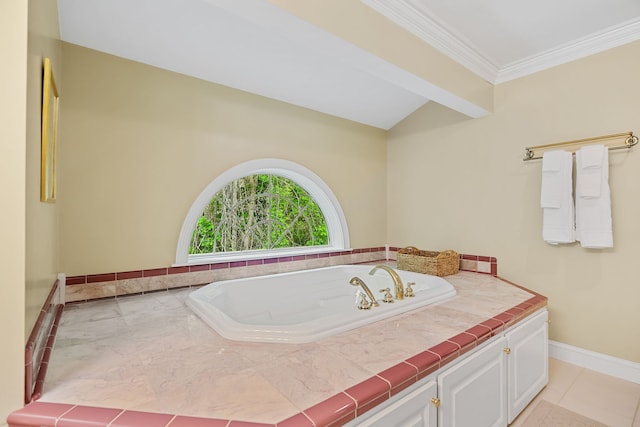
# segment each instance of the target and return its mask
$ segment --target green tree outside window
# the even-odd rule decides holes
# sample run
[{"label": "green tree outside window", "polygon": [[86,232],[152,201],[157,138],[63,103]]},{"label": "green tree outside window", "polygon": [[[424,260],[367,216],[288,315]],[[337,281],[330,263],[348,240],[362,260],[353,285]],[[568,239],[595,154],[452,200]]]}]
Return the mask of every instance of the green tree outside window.
[{"label": "green tree outside window", "polygon": [[290,179],[275,175],[259,174],[244,177],[233,181],[220,190],[207,205],[198,221],[192,237],[189,250],[189,254],[201,254],[221,252],[234,252],[310,246],[321,246],[329,244],[326,222],[321,210],[307,191]]}]

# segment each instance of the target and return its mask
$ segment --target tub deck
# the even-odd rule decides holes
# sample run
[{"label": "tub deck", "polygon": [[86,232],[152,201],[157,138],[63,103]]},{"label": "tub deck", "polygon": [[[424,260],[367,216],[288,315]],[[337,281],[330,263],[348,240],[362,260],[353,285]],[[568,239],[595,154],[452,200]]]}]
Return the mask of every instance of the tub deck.
[{"label": "tub deck", "polygon": [[490,275],[461,272],[446,279],[456,287],[457,296],[450,300],[311,343],[297,345],[230,341],[219,336],[185,306],[185,299],[192,289],[179,290],[68,306],[63,315],[40,402],[55,402],[260,423],[275,424],[293,416],[300,416],[294,425],[311,418],[320,423],[324,412],[350,396],[343,392],[365,381],[390,385],[392,390],[400,385],[393,377],[407,368],[413,372],[402,382],[414,381],[421,372],[406,360],[428,349],[438,366],[439,358],[451,360],[458,354],[546,303],[546,299]]}]

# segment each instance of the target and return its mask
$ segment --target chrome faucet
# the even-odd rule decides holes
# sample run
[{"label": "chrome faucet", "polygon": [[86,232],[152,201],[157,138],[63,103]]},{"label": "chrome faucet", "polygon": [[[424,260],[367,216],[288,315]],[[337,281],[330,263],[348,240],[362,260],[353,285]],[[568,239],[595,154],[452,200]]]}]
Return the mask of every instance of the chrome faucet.
[{"label": "chrome faucet", "polygon": [[373,275],[379,268],[389,273],[394,282],[395,290],[395,299],[400,300],[404,299],[404,287],[401,279],[397,272],[391,268],[385,265],[376,265],[368,274]]},{"label": "chrome faucet", "polygon": [[359,277],[355,276],[350,279],[349,283],[354,286],[360,286],[364,291],[369,298],[371,302],[371,305],[375,307],[379,305],[368,286]]}]

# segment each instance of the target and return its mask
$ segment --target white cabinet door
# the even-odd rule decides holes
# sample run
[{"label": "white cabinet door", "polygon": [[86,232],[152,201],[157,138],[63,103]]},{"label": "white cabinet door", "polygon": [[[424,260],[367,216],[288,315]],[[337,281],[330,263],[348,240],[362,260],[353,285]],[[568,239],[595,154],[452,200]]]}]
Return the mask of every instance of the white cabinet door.
[{"label": "white cabinet door", "polygon": [[378,412],[374,416],[354,425],[361,427],[436,427],[437,419],[437,408],[432,402],[432,398],[437,397],[437,385],[435,381],[430,381],[397,400]]},{"label": "white cabinet door", "polygon": [[507,425],[506,394],[506,355],[504,351],[506,344],[506,338],[502,337],[441,374],[438,378],[438,387],[440,398],[440,405],[438,413],[438,427],[501,427]]},{"label": "white cabinet door", "polygon": [[517,416],[534,398],[548,382],[548,312],[544,310],[506,334],[507,345],[510,350],[508,357],[508,420],[510,424]]}]

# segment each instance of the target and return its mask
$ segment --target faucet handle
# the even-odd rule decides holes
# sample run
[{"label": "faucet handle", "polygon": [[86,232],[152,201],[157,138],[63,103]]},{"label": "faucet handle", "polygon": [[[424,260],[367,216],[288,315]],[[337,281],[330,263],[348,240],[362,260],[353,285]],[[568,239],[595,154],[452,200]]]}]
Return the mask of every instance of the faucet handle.
[{"label": "faucet handle", "polygon": [[415,285],[415,282],[407,282],[404,296],[407,297],[415,297],[414,290],[413,292],[412,286]]},{"label": "faucet handle", "polygon": [[386,303],[394,303],[393,296],[391,293],[390,288],[386,288],[384,289],[380,289],[379,292],[381,293],[385,293],[384,297],[382,301]]},{"label": "faucet handle", "polygon": [[362,293],[361,296],[361,300],[358,306],[358,309],[362,310],[366,310],[371,309],[372,303],[368,301],[366,294]]}]

